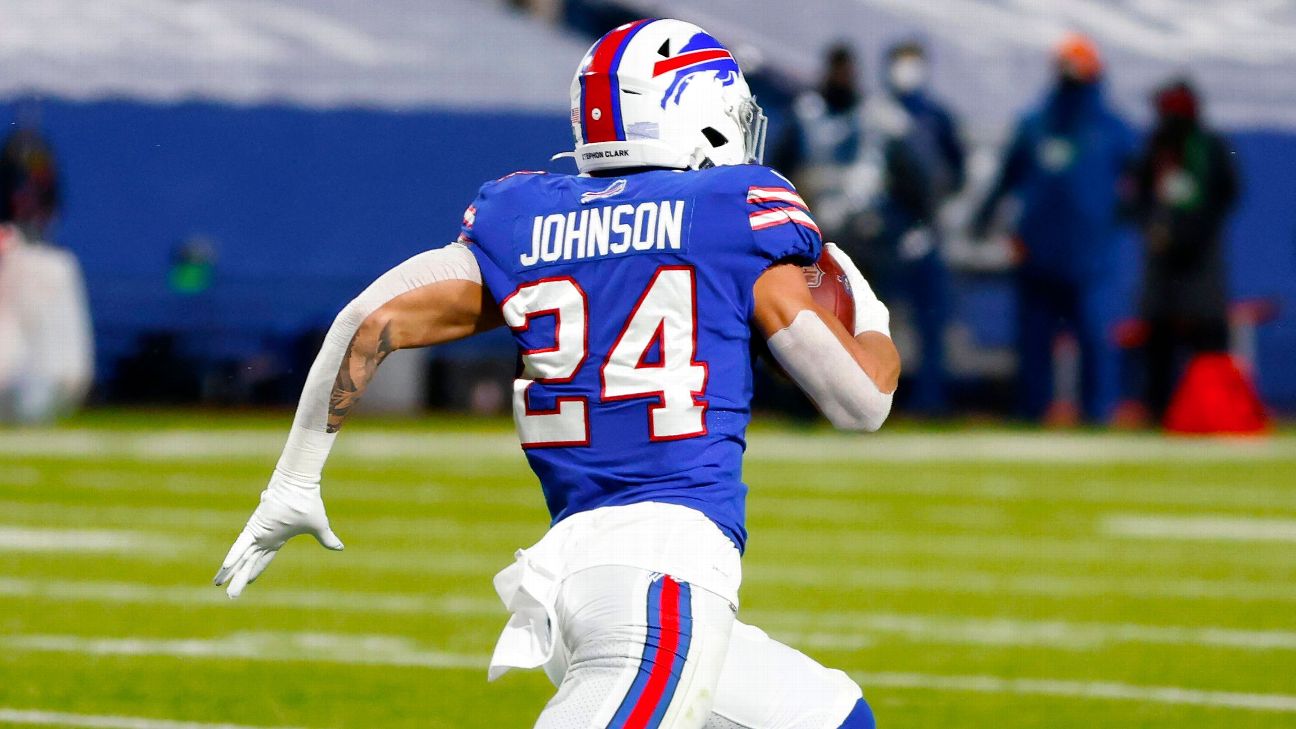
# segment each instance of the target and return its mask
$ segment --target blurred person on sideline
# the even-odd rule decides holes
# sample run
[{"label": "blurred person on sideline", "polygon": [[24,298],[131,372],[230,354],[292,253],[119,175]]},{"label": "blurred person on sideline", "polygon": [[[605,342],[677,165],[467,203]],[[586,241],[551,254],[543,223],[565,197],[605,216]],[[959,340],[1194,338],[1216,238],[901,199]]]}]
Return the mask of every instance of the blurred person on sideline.
[{"label": "blurred person on sideline", "polygon": [[1169,403],[1177,378],[1177,357],[1182,353],[1222,351],[1228,348],[1226,267],[1222,236],[1224,225],[1238,197],[1238,178],[1225,141],[1202,123],[1198,93],[1186,79],[1166,83],[1152,98],[1157,121],[1135,170],[1135,207],[1144,243],[1145,264],[1141,308],[1149,333],[1146,350],[1147,406],[1152,416],[1161,420]]},{"label": "blurred person on sideline", "polygon": [[[855,53],[847,44],[837,44],[826,50],[824,73],[819,88],[802,94],[794,103],[791,120],[772,155],[772,167],[792,178],[804,198],[814,206],[826,239],[834,239],[867,269],[877,240],[887,237],[896,242],[903,233],[896,225],[905,219],[930,219],[931,203],[921,168],[907,144],[908,119],[891,103],[866,103]],[[886,216],[903,211],[893,222]]]},{"label": "blurred person on sideline", "polygon": [[909,199],[893,198],[887,200],[888,213],[883,216],[893,230],[904,231],[895,245],[885,246],[878,252],[886,257],[891,276],[878,276],[885,297],[908,301],[921,348],[921,362],[916,372],[909,406],[917,412],[935,415],[947,410],[944,335],[950,312],[948,272],[941,254],[939,232],[935,215],[941,204],[959,191],[965,182],[965,155],[953,115],[928,91],[929,61],[924,44],[909,39],[890,48],[885,56],[884,93],[876,97],[876,103],[887,105],[886,113],[904,120],[895,127],[905,129],[904,153],[921,171],[910,179],[927,185],[926,194]]},{"label": "blurred person on sideline", "polygon": [[0,223],[11,223],[20,228],[26,238],[32,240],[44,240],[60,203],[59,179],[52,149],[41,133],[39,127],[39,111],[34,102],[27,102],[20,111],[17,127],[0,146]]},{"label": "blurred person on sideline", "polygon": [[29,241],[15,225],[0,224],[0,422],[44,422],[78,408],[88,393],[93,375],[93,341],[83,276],[74,255],[65,250]]},{"label": "blurred person on sideline", "polygon": [[802,194],[816,210],[816,218],[826,238],[836,240],[886,296],[907,298],[922,342],[922,364],[911,405],[925,413],[939,412],[944,406],[943,379],[944,273],[929,226],[934,216],[936,195],[930,176],[937,168],[926,164],[913,143],[924,134],[917,127],[930,121],[924,112],[921,119],[886,92],[865,95],[855,54],[847,44],[836,44],[826,51],[823,77],[817,89],[802,94],[793,105],[792,119],[773,154],[772,167],[790,176]]},{"label": "blurred person on sideline", "polygon": [[1086,37],[1070,33],[1058,44],[1053,56],[1057,79],[1040,106],[1022,117],[1004,155],[999,175],[973,222],[973,237],[985,237],[1004,197],[1014,195],[1021,207],[1016,226],[1019,394],[1021,415],[1036,421],[1045,417],[1053,398],[1052,346],[1061,327],[1068,327],[1077,338],[1081,363],[1081,398],[1084,418],[1098,424],[1109,422],[1119,391],[1118,354],[1110,330],[1116,315],[1117,273],[1122,190],[1135,150],[1131,129],[1108,105],[1103,96],[1103,64],[1095,45]]}]

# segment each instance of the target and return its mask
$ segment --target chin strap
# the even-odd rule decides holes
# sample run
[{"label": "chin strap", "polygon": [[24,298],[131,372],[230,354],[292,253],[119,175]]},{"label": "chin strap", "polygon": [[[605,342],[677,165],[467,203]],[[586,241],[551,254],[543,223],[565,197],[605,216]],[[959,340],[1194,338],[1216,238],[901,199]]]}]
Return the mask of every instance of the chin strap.
[{"label": "chin strap", "polygon": [[697,147],[689,158],[688,165],[689,169],[699,170],[711,168],[716,166],[714,162],[707,156],[702,147]]}]

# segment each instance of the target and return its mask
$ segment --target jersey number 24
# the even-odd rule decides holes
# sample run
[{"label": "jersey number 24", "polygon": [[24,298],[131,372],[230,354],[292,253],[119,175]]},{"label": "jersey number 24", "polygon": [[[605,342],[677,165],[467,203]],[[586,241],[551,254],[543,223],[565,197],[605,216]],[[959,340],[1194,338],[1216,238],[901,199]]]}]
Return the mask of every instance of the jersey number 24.
[{"label": "jersey number 24", "polygon": [[[688,266],[663,266],[658,269],[639,298],[600,369],[601,402],[644,398],[657,401],[648,407],[648,432],[651,441],[677,440],[706,434],[706,403],[703,399],[708,375],[706,363],[696,361],[697,322],[695,271]],[[554,316],[555,346],[522,351],[523,371],[514,384],[513,408],[523,447],[585,446],[590,444],[589,404],[587,396],[558,396],[551,411],[531,408],[527,392],[534,383],[553,384],[572,382],[589,357],[589,309],[587,297],[576,281],[569,277],[555,277],[523,284],[500,305],[507,325],[516,332],[527,330],[533,317]],[[647,361],[655,343],[658,355],[655,361]]]}]

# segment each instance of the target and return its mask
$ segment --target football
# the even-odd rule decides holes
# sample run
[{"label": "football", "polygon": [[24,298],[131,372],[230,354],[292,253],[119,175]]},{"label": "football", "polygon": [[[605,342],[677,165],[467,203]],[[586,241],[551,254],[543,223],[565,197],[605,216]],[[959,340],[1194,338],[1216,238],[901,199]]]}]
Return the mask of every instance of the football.
[{"label": "football", "polygon": [[848,332],[854,332],[855,305],[848,278],[843,270],[826,250],[813,265],[803,267],[806,282],[815,302],[833,313],[838,320],[845,326]]}]

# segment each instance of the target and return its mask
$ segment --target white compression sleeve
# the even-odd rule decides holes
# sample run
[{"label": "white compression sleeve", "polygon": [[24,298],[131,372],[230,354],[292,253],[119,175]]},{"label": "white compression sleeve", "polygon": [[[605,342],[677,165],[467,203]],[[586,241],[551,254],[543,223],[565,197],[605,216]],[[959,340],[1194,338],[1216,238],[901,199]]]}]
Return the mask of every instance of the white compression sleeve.
[{"label": "white compression sleeve", "polygon": [[309,481],[317,481],[337,433],[326,432],[330,396],[343,357],[357,330],[369,315],[392,299],[426,285],[449,280],[463,280],[481,284],[481,273],[476,259],[464,244],[453,243],[442,248],[425,252],[412,257],[383,274],[345,307],[336,317],[310,370],[300,400],[292,428],[277,466],[279,470]]},{"label": "white compression sleeve", "polygon": [[799,313],[788,327],[777,332],[768,339],[768,345],[776,360],[809,397],[836,428],[847,430],[877,431],[889,415],[893,396],[882,392],[814,311],[806,310]]}]

